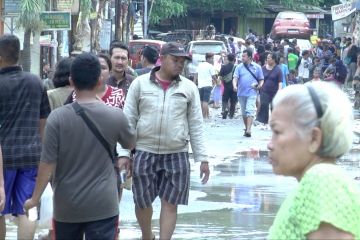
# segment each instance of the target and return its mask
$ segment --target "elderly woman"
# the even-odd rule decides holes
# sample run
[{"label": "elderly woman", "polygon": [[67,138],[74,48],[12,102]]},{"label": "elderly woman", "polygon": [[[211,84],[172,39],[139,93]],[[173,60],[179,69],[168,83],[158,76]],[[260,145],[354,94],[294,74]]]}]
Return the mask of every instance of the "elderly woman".
[{"label": "elderly woman", "polygon": [[269,157],[274,173],[287,176],[293,176],[298,180],[299,184],[292,194],[287,197],[280,209],[269,232],[269,239],[360,239],[360,189],[339,166],[335,164],[336,159],[342,156],[349,150],[352,143],[352,108],[347,96],[339,89],[330,83],[322,82],[314,82],[303,85],[292,85],[279,92],[275,97],[273,101],[274,108],[271,117],[270,125],[273,133],[271,140],[268,144]]}]

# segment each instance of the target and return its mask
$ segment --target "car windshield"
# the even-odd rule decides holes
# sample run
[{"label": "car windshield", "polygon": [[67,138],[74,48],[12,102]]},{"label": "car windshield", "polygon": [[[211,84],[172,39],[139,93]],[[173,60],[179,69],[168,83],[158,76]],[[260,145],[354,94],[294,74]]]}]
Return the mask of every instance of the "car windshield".
[{"label": "car windshield", "polygon": [[282,19],[298,19],[307,20],[306,16],[304,14],[292,12],[283,12],[279,13],[279,14],[277,18]]},{"label": "car windshield", "polygon": [[192,52],[194,53],[201,54],[212,53],[216,54],[220,53],[226,49],[223,49],[223,45],[218,43],[213,44],[205,43],[203,44],[194,44],[193,47]]}]

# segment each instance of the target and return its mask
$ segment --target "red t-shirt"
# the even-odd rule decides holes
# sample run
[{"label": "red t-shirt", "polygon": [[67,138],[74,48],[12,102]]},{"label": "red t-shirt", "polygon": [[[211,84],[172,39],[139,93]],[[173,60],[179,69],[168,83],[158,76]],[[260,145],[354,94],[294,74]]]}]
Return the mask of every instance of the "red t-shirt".
[{"label": "red t-shirt", "polygon": [[171,84],[171,81],[168,81],[160,79],[157,75],[156,73],[155,76],[157,80],[160,85],[164,90],[165,91],[168,89]]}]

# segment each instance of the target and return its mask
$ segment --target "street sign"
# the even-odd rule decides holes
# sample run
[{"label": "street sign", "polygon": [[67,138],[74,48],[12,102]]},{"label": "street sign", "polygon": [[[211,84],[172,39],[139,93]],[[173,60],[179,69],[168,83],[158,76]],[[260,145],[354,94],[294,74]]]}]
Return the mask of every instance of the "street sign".
[{"label": "street sign", "polygon": [[71,13],[69,12],[41,12],[40,15],[40,19],[44,25],[43,30],[71,30]]},{"label": "street sign", "polygon": [[348,16],[357,10],[356,7],[356,2],[346,2],[346,3],[335,5],[331,7],[332,19],[334,21],[344,18]]},{"label": "street sign", "polygon": [[4,5],[4,11],[5,15],[18,14],[20,14],[20,8],[21,0],[5,0]]}]

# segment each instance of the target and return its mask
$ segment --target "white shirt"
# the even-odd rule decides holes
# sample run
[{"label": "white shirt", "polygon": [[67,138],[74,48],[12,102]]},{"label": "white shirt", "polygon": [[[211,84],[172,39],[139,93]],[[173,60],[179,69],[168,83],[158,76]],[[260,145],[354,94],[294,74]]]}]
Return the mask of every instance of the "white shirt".
[{"label": "white shirt", "polygon": [[302,58],[298,69],[298,76],[304,78],[310,78],[309,73],[309,69],[311,66],[312,62],[311,58],[306,59]]},{"label": "white shirt", "polygon": [[197,69],[198,77],[198,88],[207,87],[212,87],[212,76],[216,75],[215,74],[215,70],[214,66],[207,62],[202,62],[198,65]]}]

